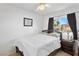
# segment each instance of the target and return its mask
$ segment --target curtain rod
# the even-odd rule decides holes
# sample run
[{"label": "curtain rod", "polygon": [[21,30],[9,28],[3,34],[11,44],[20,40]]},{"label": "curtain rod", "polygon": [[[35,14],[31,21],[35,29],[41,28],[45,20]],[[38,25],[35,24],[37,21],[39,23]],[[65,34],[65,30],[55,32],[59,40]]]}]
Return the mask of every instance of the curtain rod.
[{"label": "curtain rod", "polygon": [[[53,16],[53,17],[60,17],[60,16],[64,16],[64,15]],[[71,12],[71,13],[79,13],[79,11],[76,11],[76,12]],[[66,13],[65,15],[67,15]],[[69,13],[68,13],[69,14]],[[51,17],[50,18],[51,18]]]}]

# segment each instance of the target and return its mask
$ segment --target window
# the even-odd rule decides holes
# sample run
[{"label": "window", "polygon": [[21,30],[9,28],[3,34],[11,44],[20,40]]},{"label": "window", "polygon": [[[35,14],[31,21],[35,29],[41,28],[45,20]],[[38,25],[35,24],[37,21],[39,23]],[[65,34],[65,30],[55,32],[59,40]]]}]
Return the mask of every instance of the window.
[{"label": "window", "polygon": [[54,25],[54,30],[60,31],[67,32],[71,31],[70,26],[69,27],[67,16],[62,16],[58,17],[55,17],[54,20],[53,27]]}]

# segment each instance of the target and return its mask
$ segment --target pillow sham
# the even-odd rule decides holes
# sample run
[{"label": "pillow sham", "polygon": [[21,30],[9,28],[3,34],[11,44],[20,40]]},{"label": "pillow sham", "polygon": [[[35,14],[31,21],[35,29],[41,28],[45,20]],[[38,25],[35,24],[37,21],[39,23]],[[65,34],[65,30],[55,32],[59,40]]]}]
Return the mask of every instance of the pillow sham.
[{"label": "pillow sham", "polygon": [[55,32],[50,33],[48,34],[49,36],[60,37],[60,34]]}]

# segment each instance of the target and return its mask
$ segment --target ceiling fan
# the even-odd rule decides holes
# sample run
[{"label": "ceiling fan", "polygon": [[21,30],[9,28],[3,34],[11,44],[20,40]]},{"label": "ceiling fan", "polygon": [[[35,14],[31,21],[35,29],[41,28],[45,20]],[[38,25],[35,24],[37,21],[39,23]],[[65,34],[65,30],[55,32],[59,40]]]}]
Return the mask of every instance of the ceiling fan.
[{"label": "ceiling fan", "polygon": [[37,8],[38,11],[45,11],[46,8],[50,6],[49,5],[45,3],[40,3],[38,7]]}]

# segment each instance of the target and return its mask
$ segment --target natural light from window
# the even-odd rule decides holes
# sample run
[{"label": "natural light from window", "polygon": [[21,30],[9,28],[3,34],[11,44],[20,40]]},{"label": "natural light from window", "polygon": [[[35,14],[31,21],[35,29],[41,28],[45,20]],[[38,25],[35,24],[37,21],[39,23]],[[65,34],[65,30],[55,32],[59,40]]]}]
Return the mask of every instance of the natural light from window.
[{"label": "natural light from window", "polygon": [[53,22],[54,28],[54,30],[65,32],[67,32],[71,31],[70,26],[69,27],[67,16],[61,16],[59,17],[55,17],[54,20],[54,24]]}]

